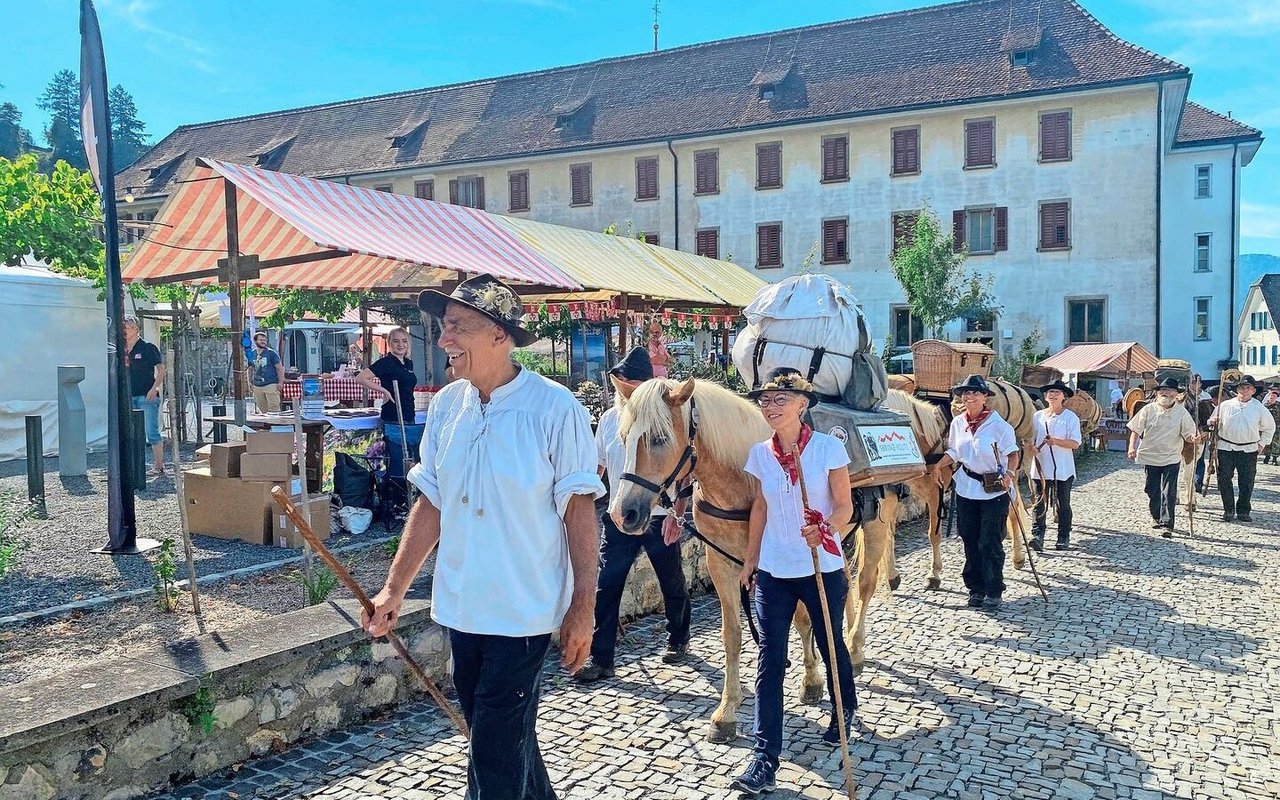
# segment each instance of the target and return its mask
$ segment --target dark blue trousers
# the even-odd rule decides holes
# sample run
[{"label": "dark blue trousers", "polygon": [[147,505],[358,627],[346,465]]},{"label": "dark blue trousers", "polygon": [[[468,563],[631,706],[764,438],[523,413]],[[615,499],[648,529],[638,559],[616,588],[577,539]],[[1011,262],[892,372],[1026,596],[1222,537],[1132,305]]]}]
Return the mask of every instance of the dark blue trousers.
[{"label": "dark blue trousers", "polygon": [[691,609],[682,563],[679,543],[667,546],[663,541],[661,529],[664,516],[652,517],[642,535],[629,535],[619,530],[607,514],[604,519],[604,533],[595,610],[595,628],[591,649],[592,660],[601,667],[613,667],[622,595],[628,575],[641,549],[645,551],[655,571],[664,600],[669,645],[679,647],[688,643],[690,633]]},{"label": "dark blue trousers", "polygon": [[970,594],[985,597],[1001,597],[1005,588],[1003,573],[1005,554],[1003,542],[1010,503],[1009,494],[1003,494],[994,498],[979,500],[966,498],[956,493],[957,528],[964,546],[965,562],[962,572],[962,579]]},{"label": "dark blue trousers", "polygon": [[1149,500],[1149,512],[1153,520],[1168,526],[1173,526],[1178,496],[1178,478],[1180,467],[1180,461],[1166,466],[1145,466],[1146,479],[1145,490]]},{"label": "dark blue trousers", "polygon": [[530,637],[509,637],[467,633],[450,629],[454,682],[464,716],[471,729],[466,800],[555,800],[556,795],[551,785],[538,745],[535,728],[543,665],[550,644],[550,634]]},{"label": "dark blue trousers", "polygon": [[[756,701],[754,734],[756,754],[765,758],[775,770],[778,766],[782,746],[783,714],[783,688],[791,623],[798,603],[805,605],[812,620],[816,643],[827,671],[829,697],[834,698],[833,674],[817,583],[813,576],[794,578],[776,578],[762,570],[756,575],[755,603],[760,635],[758,669],[755,687]],[[835,636],[837,668],[844,712],[848,720],[857,707],[852,664],[843,635],[843,614],[848,585],[844,572],[838,570],[822,574]]]}]

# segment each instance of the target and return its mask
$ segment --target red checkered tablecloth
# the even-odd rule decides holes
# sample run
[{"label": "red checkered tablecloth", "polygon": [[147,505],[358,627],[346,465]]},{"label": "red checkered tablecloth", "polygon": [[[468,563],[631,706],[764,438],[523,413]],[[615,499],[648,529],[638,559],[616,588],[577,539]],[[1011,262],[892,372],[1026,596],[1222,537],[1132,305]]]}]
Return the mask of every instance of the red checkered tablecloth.
[{"label": "red checkered tablecloth", "polygon": [[[329,378],[321,380],[323,397],[327,402],[360,403],[364,398],[364,388],[354,378]],[[281,399],[288,401],[298,400],[302,392],[301,382],[287,380],[280,384]]]}]

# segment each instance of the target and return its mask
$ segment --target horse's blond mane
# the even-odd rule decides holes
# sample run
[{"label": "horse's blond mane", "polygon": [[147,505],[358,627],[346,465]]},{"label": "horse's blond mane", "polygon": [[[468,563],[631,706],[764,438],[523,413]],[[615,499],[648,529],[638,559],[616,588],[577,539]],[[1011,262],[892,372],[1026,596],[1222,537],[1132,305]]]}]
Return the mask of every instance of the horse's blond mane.
[{"label": "horse's blond mane", "polygon": [[883,403],[885,408],[905,414],[912,422],[912,426],[920,439],[921,448],[926,454],[939,446],[946,436],[946,422],[939,409],[926,401],[922,401],[900,390],[890,388]]},{"label": "horse's blond mane", "polygon": [[[741,467],[751,446],[768,438],[771,432],[758,409],[748,401],[712,382],[696,380],[694,398],[699,414],[698,438],[700,455],[724,463]],[[667,379],[654,379],[641,384],[632,394],[621,412],[620,435],[629,442],[633,436],[647,434],[667,438],[674,437],[673,419],[667,399],[681,385],[678,381]],[[687,403],[681,409],[682,425],[688,426],[690,407]]]}]

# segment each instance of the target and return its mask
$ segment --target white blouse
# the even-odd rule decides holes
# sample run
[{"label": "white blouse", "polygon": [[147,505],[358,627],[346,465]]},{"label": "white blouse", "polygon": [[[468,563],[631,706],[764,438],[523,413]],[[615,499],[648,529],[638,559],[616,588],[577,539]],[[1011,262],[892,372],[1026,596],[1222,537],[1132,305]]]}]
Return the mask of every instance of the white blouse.
[{"label": "white blouse", "polygon": [[571,599],[573,584],[563,517],[572,495],[601,496],[605,490],[597,475],[597,455],[588,414],[567,389],[523,368],[513,380],[493,392],[489,404],[481,404],[478,391],[466,380],[453,381],[436,395],[429,408],[418,463],[408,476],[441,514],[441,531],[432,592],[432,616],[440,625],[463,632],[517,637],[550,633],[558,628]]},{"label": "white blouse", "polygon": [[[762,539],[758,568],[776,578],[797,578],[814,575],[811,550],[800,531],[804,524],[803,505],[800,486],[792,484],[786,472],[774,457],[771,439],[751,446],[744,470],[759,480],[768,511]],[[850,461],[845,446],[832,436],[814,431],[800,458],[810,507],[829,518],[834,508],[834,501],[830,489],[829,473],[831,469],[846,468]],[[821,570],[825,573],[843,569],[843,559],[818,547]]]}]

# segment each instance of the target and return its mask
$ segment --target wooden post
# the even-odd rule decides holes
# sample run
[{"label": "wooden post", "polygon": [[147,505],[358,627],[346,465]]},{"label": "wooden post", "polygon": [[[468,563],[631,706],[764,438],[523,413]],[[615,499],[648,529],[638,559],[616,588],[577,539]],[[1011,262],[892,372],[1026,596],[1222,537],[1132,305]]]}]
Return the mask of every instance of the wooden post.
[{"label": "wooden post", "polygon": [[620,296],[620,317],[618,347],[618,352],[620,357],[624,357],[628,349],[629,302],[629,295],[623,292]]},{"label": "wooden post", "polygon": [[224,177],[225,217],[227,240],[227,278],[231,323],[231,365],[233,381],[233,414],[237,426],[243,426],[246,418],[244,371],[244,355],[242,343],[244,315],[240,280],[237,187]]},{"label": "wooden post", "polygon": [[[206,628],[200,604],[196,572],[185,498],[185,486],[178,437],[179,422],[177,413],[174,371],[170,370],[166,372],[166,390],[170,406],[170,435],[176,499],[180,510],[180,524],[188,576],[188,587],[199,634],[205,634]],[[176,349],[171,346],[168,354],[170,363],[176,363]]]},{"label": "wooden post", "polygon": [[[307,462],[308,450],[305,443],[301,413],[302,400],[300,396],[293,406],[293,422],[295,446],[295,453],[299,464],[301,513],[310,530],[312,524]],[[304,558],[304,575],[308,581],[314,580],[313,573],[312,550],[309,542],[304,538],[303,552]]]},{"label": "wooden post", "polygon": [[204,386],[203,375],[203,358],[204,354],[201,339],[199,310],[198,306],[193,306],[191,311],[193,336],[195,353],[194,361],[195,365],[195,380],[196,384],[194,393],[196,406],[196,445],[200,446],[204,445],[202,395]]},{"label": "wooden post", "polygon": [[42,417],[38,415],[29,415],[25,417],[27,478],[28,488],[28,499],[36,508],[36,515],[44,519],[47,515],[45,497]]},{"label": "wooden post", "polygon": [[[362,359],[361,370],[369,368],[371,364],[371,340],[368,317],[368,310],[363,301],[360,306],[360,321],[362,349]],[[370,406],[370,393],[367,387],[363,387],[361,392],[362,398],[362,406]]]}]

